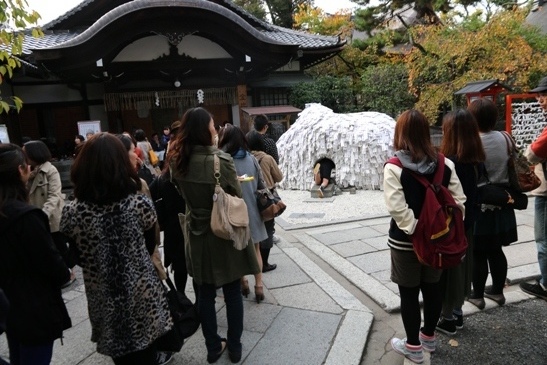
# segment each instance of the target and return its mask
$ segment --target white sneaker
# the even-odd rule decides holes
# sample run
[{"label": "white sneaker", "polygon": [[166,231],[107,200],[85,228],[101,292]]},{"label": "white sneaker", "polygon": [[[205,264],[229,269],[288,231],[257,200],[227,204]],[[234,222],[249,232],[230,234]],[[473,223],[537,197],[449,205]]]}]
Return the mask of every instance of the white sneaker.
[{"label": "white sneaker", "polygon": [[170,352],[158,351],[156,355],[156,365],[164,365],[170,362],[173,358],[173,352]]},{"label": "white sneaker", "polygon": [[415,363],[420,364],[424,361],[423,349],[422,345],[410,345],[406,343],[407,339],[405,338],[401,339],[397,338],[393,338],[391,341],[392,348],[398,353],[404,356]]},{"label": "white sneaker", "polygon": [[272,240],[274,244],[276,244],[280,242],[281,240],[278,236],[274,235],[273,234]]}]

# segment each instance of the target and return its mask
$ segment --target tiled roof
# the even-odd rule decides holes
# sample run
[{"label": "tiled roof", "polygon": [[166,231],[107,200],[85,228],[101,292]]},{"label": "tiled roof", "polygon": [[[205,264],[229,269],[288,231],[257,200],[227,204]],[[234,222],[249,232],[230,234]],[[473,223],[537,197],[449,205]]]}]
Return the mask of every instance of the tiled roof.
[{"label": "tiled roof", "polygon": [[[222,8],[225,16],[230,17],[234,13],[242,17],[250,23],[254,28],[262,33],[266,37],[274,42],[278,42],[291,45],[298,45],[303,49],[318,49],[331,47],[345,44],[337,37],[315,35],[308,33],[284,28],[273,25],[256,18],[251,14],[227,0],[222,0]],[[79,13],[96,0],[84,0],[82,3],[56,19],[43,26],[45,30],[45,36],[39,39],[27,36],[25,40],[24,50],[24,54],[30,54],[32,49],[40,49],[56,47],[63,43],[71,40],[83,32],[83,31],[68,30],[64,31],[47,31],[49,29],[70,17]],[[121,9],[118,8],[129,9],[135,8],[127,5],[132,2],[130,1],[109,12],[110,19],[114,19]],[[150,7],[157,1],[149,0],[138,1],[141,7]],[[204,2],[210,2],[207,0],[200,0]]]},{"label": "tiled roof", "polygon": [[471,82],[467,84],[461,89],[453,93],[456,95],[462,94],[475,93],[483,91],[493,86],[499,86],[509,90],[510,88],[500,83],[496,78],[492,80],[484,80]]},{"label": "tiled roof", "polygon": [[36,38],[28,34],[25,35],[25,39],[23,47],[23,54],[27,55],[31,54],[33,49],[40,49],[53,47],[68,41],[79,35],[79,32],[51,32],[45,31],[44,37]]}]

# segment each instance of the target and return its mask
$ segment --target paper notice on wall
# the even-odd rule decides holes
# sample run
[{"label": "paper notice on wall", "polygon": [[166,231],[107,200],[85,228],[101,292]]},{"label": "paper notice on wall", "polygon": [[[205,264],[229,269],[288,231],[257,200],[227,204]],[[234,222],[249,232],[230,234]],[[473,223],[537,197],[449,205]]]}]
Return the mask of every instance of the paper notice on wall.
[{"label": "paper notice on wall", "polygon": [[78,127],[78,134],[84,136],[85,140],[89,139],[90,136],[101,131],[100,121],[79,121],[78,123],[77,121]]},{"label": "paper notice on wall", "polygon": [[7,127],[5,124],[0,124],[0,143],[10,143]]}]

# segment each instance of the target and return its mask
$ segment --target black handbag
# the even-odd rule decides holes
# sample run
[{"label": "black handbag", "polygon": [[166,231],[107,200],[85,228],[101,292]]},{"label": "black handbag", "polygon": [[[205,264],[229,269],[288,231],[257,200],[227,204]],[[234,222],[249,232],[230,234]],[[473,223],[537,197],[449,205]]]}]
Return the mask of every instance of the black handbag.
[{"label": "black handbag", "polygon": [[173,319],[174,327],[156,341],[157,349],[159,351],[179,352],[183,345],[185,339],[193,335],[198,329],[200,325],[199,315],[196,307],[188,298],[185,294],[177,290],[169,277],[165,281],[169,289],[166,293],[167,302]]},{"label": "black handbag", "polygon": [[479,203],[503,207],[507,207],[519,210],[523,210],[527,209],[528,201],[528,196],[525,194],[509,187],[492,184],[487,184],[479,187]]},{"label": "black handbag", "polygon": [[527,195],[508,186],[503,186],[491,183],[489,179],[488,174],[483,163],[476,169],[477,178],[478,198],[479,204],[483,204],[492,205],[500,207],[507,207],[519,210],[527,209],[528,199]]}]

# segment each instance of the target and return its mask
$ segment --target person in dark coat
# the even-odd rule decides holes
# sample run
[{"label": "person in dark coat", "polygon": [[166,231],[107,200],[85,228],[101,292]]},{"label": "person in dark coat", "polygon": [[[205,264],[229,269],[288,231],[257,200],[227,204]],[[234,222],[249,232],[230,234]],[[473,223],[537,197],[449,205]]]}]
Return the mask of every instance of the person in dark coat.
[{"label": "person in dark coat", "polygon": [[30,175],[30,167],[21,148],[13,144],[0,144],[0,285],[10,303],[10,309],[7,315],[6,331],[11,363],[25,365],[46,365],[51,363],[54,340],[63,336],[63,331],[71,326],[71,321],[61,295],[61,286],[70,278],[70,272],[56,248],[52,240],[47,216],[42,210],[29,204],[26,184]]},{"label": "person in dark coat", "polygon": [[177,191],[175,186],[171,181],[169,168],[150,184],[150,192],[157,212],[160,228],[164,233],[164,267],[171,266],[174,276],[175,285],[179,291],[184,292],[186,286],[188,275],[184,250],[184,238],[179,219],[179,213],[185,214],[185,201]]},{"label": "person in dark coat", "polygon": [[[228,154],[212,146],[216,131],[211,113],[200,107],[188,110],[183,117],[180,128],[171,145],[173,153],[169,153],[167,163],[171,170],[172,179],[185,200],[187,208],[186,221],[183,231],[185,235],[185,251],[188,271],[199,288],[197,299],[202,331],[207,350],[207,363],[216,363],[227,347],[231,362],[239,362],[242,355],[241,337],[243,330],[243,303],[240,287],[240,278],[246,275],[258,273],[260,269],[256,257],[254,246],[246,241],[231,241],[215,236],[210,227],[216,180],[214,170],[214,154],[219,158],[219,182],[223,190],[228,194],[242,197],[242,192],[232,157]],[[217,316],[215,300],[219,286],[223,290],[228,327],[227,338],[222,338],[218,335]]]}]

